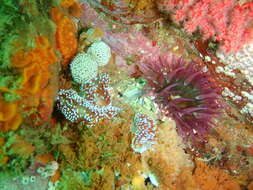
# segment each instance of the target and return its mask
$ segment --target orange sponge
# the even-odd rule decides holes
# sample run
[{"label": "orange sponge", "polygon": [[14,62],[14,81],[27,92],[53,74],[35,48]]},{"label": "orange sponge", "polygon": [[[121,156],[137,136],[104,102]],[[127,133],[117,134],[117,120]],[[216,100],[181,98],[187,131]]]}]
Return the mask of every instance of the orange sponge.
[{"label": "orange sponge", "polygon": [[27,66],[35,64],[39,64],[40,66],[46,70],[47,70],[48,63],[49,64],[55,63],[57,60],[57,58],[52,47],[50,45],[48,39],[44,36],[37,36],[35,40],[36,44],[36,48],[35,48],[31,50],[27,50],[21,49],[16,52],[15,53],[12,57],[12,66],[19,68],[27,67]]},{"label": "orange sponge", "polygon": [[56,40],[56,45],[63,57],[63,64],[68,64],[69,62],[76,53],[77,49],[77,41],[76,37],[77,33],[77,29],[75,25],[72,20],[59,9],[57,8],[52,8],[51,10],[51,14],[52,18],[55,22],[57,26],[56,35],[55,34]]},{"label": "orange sponge", "polygon": [[11,102],[11,103],[3,101],[4,100],[0,100],[0,121],[7,121],[14,117],[16,113],[17,109],[17,105],[16,104]]},{"label": "orange sponge", "polygon": [[7,120],[4,124],[3,131],[6,132],[12,130],[13,130],[13,131],[18,129],[18,128],[22,122],[22,116],[21,118],[20,114],[17,113],[13,118],[8,121]]},{"label": "orange sponge", "polygon": [[68,8],[73,5],[74,2],[75,4],[75,0],[62,0],[61,4],[60,4],[62,8]]},{"label": "orange sponge", "polygon": [[29,67],[24,68],[23,75],[23,84],[22,82],[23,89],[24,91],[29,92],[32,94],[34,94],[38,92],[40,88],[40,84],[43,79],[42,78],[38,65],[32,65]]},{"label": "orange sponge", "polygon": [[75,2],[69,7],[69,14],[72,16],[76,17],[80,17],[81,15],[81,7],[79,3]]},{"label": "orange sponge", "polygon": [[22,121],[22,119],[19,113],[17,113],[17,103],[10,102],[6,102],[2,100],[0,100],[0,131],[5,132],[9,131],[10,130],[16,130],[20,125]]}]

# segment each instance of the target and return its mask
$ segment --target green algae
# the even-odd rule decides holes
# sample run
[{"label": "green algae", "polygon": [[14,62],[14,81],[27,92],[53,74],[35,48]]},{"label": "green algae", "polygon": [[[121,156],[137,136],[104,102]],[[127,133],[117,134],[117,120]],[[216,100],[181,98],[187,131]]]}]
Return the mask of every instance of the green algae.
[{"label": "green algae", "polygon": [[81,172],[77,172],[72,170],[73,169],[67,168],[66,169],[62,171],[62,175],[59,183],[56,189],[59,190],[80,189],[78,190],[87,190],[87,186],[91,185],[92,184],[90,172],[85,178],[82,174],[81,176]]},{"label": "green algae", "polygon": [[4,164],[0,164],[0,170],[6,171],[7,172],[11,172],[15,174],[15,175],[19,175],[23,173],[24,169],[28,166],[29,161],[28,157],[30,157],[31,156],[27,156],[16,153],[12,148],[12,144],[13,146],[16,142],[17,136],[14,132],[9,132],[7,133],[0,133],[0,138],[4,138],[5,139],[5,143],[1,147],[0,156],[0,160],[6,156],[10,157],[9,158],[8,162]]}]

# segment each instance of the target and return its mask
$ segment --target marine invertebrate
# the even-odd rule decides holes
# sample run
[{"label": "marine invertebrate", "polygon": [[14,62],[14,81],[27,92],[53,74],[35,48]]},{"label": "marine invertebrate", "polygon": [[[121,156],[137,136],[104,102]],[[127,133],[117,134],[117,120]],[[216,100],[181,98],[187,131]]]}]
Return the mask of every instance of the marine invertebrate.
[{"label": "marine invertebrate", "polygon": [[92,58],[89,54],[84,53],[80,53],[73,59],[70,65],[70,68],[72,76],[74,81],[80,84],[84,84],[93,79],[97,76],[98,71],[98,67],[97,64]]},{"label": "marine invertebrate", "polygon": [[84,121],[92,125],[98,122],[103,119],[109,119],[116,115],[118,111],[119,110],[115,107],[111,106],[110,104],[106,106],[102,107],[100,107],[84,99],[75,92],[77,91],[71,90],[65,90],[61,89],[58,94],[57,101],[59,102],[58,107],[62,112],[66,118],[72,122],[80,121]]},{"label": "marine invertebrate", "polygon": [[186,138],[190,137],[194,140],[198,138],[203,141],[205,136],[214,125],[212,119],[216,117],[220,112],[218,111],[221,107],[216,89],[212,88],[212,83],[208,81],[209,75],[203,71],[203,69],[193,62],[185,62],[182,58],[178,58],[170,54],[159,57],[159,60],[150,60],[144,63],[139,64],[139,68],[142,73],[142,77],[147,80],[150,92],[156,97],[155,101],[163,114],[167,116],[171,116],[175,119],[177,126],[177,130],[182,137]]},{"label": "marine invertebrate", "polygon": [[61,0],[61,5],[60,3],[61,7],[66,8],[68,8],[72,6],[75,2],[75,0],[63,0],[62,2]]},{"label": "marine invertebrate", "polygon": [[135,136],[134,137],[131,145],[134,151],[140,153],[142,153],[150,149],[153,144],[155,144],[156,131],[156,127],[153,120],[151,118],[144,114],[139,113],[135,115],[134,120],[133,132]]},{"label": "marine invertebrate", "polygon": [[33,94],[35,97],[39,91],[45,87],[50,77],[49,69],[49,65],[53,64],[58,60],[55,53],[46,36],[37,36],[34,40],[36,43],[36,47],[32,49],[20,49],[14,53],[11,59],[12,61],[12,66],[20,69],[23,77],[19,89],[15,90],[17,94],[24,96]]},{"label": "marine invertebrate", "polygon": [[5,102],[4,100],[0,99],[0,131],[5,132],[6,132],[10,130],[15,130],[18,128],[22,121],[22,119],[20,115],[17,111],[18,106],[17,103],[11,102]]},{"label": "marine invertebrate", "polygon": [[52,8],[51,11],[51,16],[57,27],[55,36],[56,40],[56,43],[57,47],[60,51],[63,57],[63,64],[68,64],[71,59],[75,54],[77,50],[77,39],[76,37],[77,33],[77,29],[75,25],[68,15],[64,14],[60,9],[56,8]]},{"label": "marine invertebrate", "polygon": [[[29,107],[37,107],[41,95],[37,92],[41,92],[43,88],[45,88],[48,84],[49,79],[51,78],[49,70],[49,66],[57,62],[57,57],[55,53],[53,48],[45,36],[37,36],[35,39],[36,47],[32,49],[28,50],[23,49],[19,50],[13,55],[12,60],[12,66],[20,68],[21,72],[23,76],[20,88],[16,90],[17,94],[22,96],[28,98],[31,102],[27,101],[23,98],[22,103]],[[37,102],[36,104],[30,103],[32,102]],[[37,101],[32,101],[30,100],[36,100]]]},{"label": "marine invertebrate", "polygon": [[41,87],[40,85],[42,82],[42,80],[48,80],[48,79],[47,75],[42,75],[44,74],[35,72],[40,70],[38,65],[33,65],[25,68],[24,69],[23,74],[23,78],[22,85],[24,90],[28,93],[34,94],[38,92],[39,91]]},{"label": "marine invertebrate", "polygon": [[[35,47],[28,49],[22,46],[17,51],[13,52],[11,59],[12,65],[22,76],[20,80],[19,86],[15,87],[15,89],[11,88],[5,90],[14,94],[14,93],[22,97],[14,102],[18,105],[23,105],[20,107],[18,107],[18,112],[24,112],[23,117],[31,114],[26,115],[33,108],[37,108],[41,103],[42,99],[43,91],[50,86],[55,85],[50,81],[52,77],[51,73],[53,68],[57,67],[56,65],[50,66],[57,62],[57,57],[54,49],[46,36],[36,36],[33,40],[36,42]],[[18,128],[22,121],[21,115],[15,114],[17,115],[7,122],[5,122],[4,127],[6,131],[10,130],[10,129],[14,130]],[[53,105],[54,104],[48,105],[48,110],[52,109]],[[55,72],[53,77],[57,76]],[[40,113],[40,109],[39,111],[36,113]]]},{"label": "marine invertebrate", "polygon": [[6,121],[12,118],[16,114],[17,106],[15,103],[9,103],[2,100],[0,100],[0,105],[1,109],[0,114],[0,121]]},{"label": "marine invertebrate", "polygon": [[[105,104],[109,104],[111,102],[111,98],[109,92],[109,76],[106,74],[101,74],[95,79],[85,84],[81,85],[81,90],[83,93],[82,95],[88,100],[92,102],[97,104],[100,103],[101,105]],[[100,102],[97,101],[99,101],[100,98]]]},{"label": "marine invertebrate", "polygon": [[81,6],[79,2],[74,2],[69,8],[69,13],[71,16],[78,17],[78,18],[81,17],[82,13]]},{"label": "marine invertebrate", "polygon": [[12,66],[18,68],[22,68],[36,64],[40,65],[40,66],[43,70],[47,70],[48,69],[48,65],[55,63],[57,61],[57,57],[52,46],[51,45],[47,37],[45,36],[37,36],[34,38],[35,44],[36,42],[36,47],[32,49],[27,49],[23,48],[19,49],[15,52],[14,53],[11,58]]},{"label": "marine invertebrate", "polygon": [[76,29],[74,23],[66,16],[64,16],[57,26],[56,39],[57,45],[60,51],[63,56],[64,60],[63,64],[67,64],[68,62],[76,52],[77,48],[76,32]]},{"label": "marine invertebrate", "polygon": [[4,127],[0,130],[6,132],[11,130],[14,131],[18,129],[18,128],[21,124],[23,120],[20,114],[18,113],[16,113],[14,117],[13,117],[9,120],[4,122],[3,126]]},{"label": "marine invertebrate", "polygon": [[71,73],[74,80],[75,81],[80,84],[84,84],[88,82],[96,77],[98,73],[98,66],[102,66],[106,65],[109,61],[111,54],[110,48],[108,45],[101,41],[97,41],[92,44],[88,49],[87,53],[80,53],[75,56],[70,65]]},{"label": "marine invertebrate", "polygon": [[[38,88],[38,76],[33,83],[32,78],[36,76],[34,73],[33,76],[24,70],[28,67],[35,64],[39,64],[39,70],[47,70],[48,63],[53,63],[56,59],[53,48],[48,45],[47,37],[51,38],[54,31],[52,21],[47,16],[47,8],[52,6],[52,2],[48,3],[42,2],[30,2],[26,1],[18,2],[5,2],[1,4],[0,12],[1,22],[0,36],[1,40],[0,51],[0,65],[1,69],[0,76],[1,80],[0,84],[2,93],[1,96],[6,101],[17,101],[21,97],[19,93],[21,88],[26,89],[30,94],[31,90],[34,94]],[[8,125],[17,125],[19,122],[12,120],[10,120]],[[31,80],[27,80],[29,75]],[[45,77],[43,81],[47,81]],[[34,72],[38,75],[38,73]],[[16,116],[20,119],[20,117]]]},{"label": "marine invertebrate", "polygon": [[220,42],[222,51],[227,53],[228,52],[235,52],[237,51],[252,38],[252,31],[251,24],[252,26],[253,8],[253,3],[251,2],[238,3],[238,1],[234,0],[217,1],[205,0],[188,0],[184,1],[174,0],[161,0],[159,3],[160,8],[168,11],[172,13],[173,17],[176,22],[183,22],[185,30],[189,33],[193,33],[199,29],[203,35],[204,40],[211,38]]},{"label": "marine invertebrate", "polygon": [[38,108],[39,113],[41,120],[45,121],[49,121],[50,117],[51,119],[51,114],[53,110],[54,104],[54,98],[58,89],[52,87],[52,86],[44,89],[43,90],[41,93],[40,104]]},{"label": "marine invertebrate", "polygon": [[111,56],[111,54],[110,47],[105,43],[101,41],[96,41],[98,42],[94,42],[89,48],[87,52],[87,53],[91,55],[91,57],[95,60],[98,65],[99,66],[103,66],[107,64],[108,63]]},{"label": "marine invertebrate", "polygon": [[85,122],[88,126],[93,126],[100,121],[104,119],[110,119],[117,115],[120,109],[111,105],[108,89],[109,77],[105,74],[98,77],[90,83],[85,84],[83,88],[83,94],[79,94],[72,89],[67,90],[63,89],[60,90],[56,99],[58,108],[64,115],[66,118],[72,122]]}]

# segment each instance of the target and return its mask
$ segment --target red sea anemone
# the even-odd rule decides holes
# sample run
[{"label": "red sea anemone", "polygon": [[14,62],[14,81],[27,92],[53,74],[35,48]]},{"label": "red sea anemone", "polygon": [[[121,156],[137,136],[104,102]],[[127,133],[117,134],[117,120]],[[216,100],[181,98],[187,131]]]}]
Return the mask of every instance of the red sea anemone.
[{"label": "red sea anemone", "polygon": [[173,118],[176,121],[178,133],[185,139],[189,138],[193,140],[204,141],[206,135],[215,124],[213,123],[213,119],[217,117],[221,112],[219,111],[221,107],[219,100],[219,96],[216,89],[212,87],[212,83],[208,80],[210,77],[199,65],[193,62],[185,62],[182,58],[178,58],[172,55],[159,57],[159,59],[154,61],[150,60],[145,63],[140,64],[139,68],[142,73],[142,77],[147,80],[149,89],[155,97],[155,101],[162,113]]}]

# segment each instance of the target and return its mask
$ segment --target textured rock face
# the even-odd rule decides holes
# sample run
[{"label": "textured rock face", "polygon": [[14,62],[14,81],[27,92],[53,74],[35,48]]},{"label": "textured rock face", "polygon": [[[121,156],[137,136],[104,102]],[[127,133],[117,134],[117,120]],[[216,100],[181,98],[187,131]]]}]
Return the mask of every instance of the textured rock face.
[{"label": "textured rock face", "polygon": [[[221,52],[217,52],[217,55],[220,59],[225,65],[224,67],[218,67],[217,66],[216,71],[234,79],[238,78],[238,77],[238,72],[243,76],[239,78],[243,78],[246,80],[242,80],[239,84],[234,85],[234,87],[242,89],[239,92],[239,93],[230,88],[225,88],[223,92],[223,96],[231,100],[236,103],[240,103],[243,99],[245,103],[241,106],[240,111],[243,114],[245,114],[253,118],[253,63],[253,43],[249,43],[249,44],[243,46],[241,50],[234,54],[225,54]],[[244,85],[245,82],[250,85]]]}]

